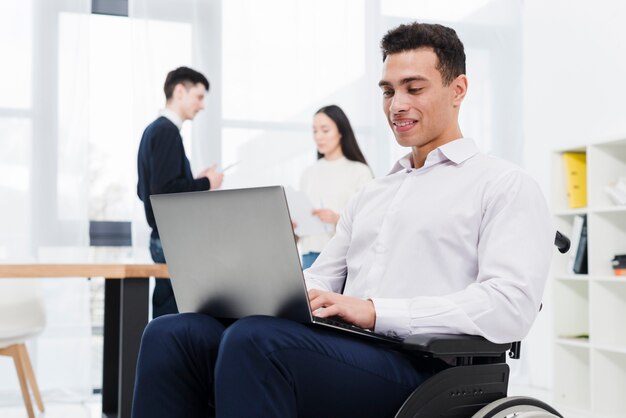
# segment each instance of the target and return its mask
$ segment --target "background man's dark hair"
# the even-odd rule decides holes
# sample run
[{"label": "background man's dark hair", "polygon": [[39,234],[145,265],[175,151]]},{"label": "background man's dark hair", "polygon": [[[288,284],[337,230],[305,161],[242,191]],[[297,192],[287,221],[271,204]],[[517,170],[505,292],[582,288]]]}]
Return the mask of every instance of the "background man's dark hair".
[{"label": "background man's dark hair", "polygon": [[180,67],[169,72],[164,83],[164,92],[167,100],[171,99],[175,86],[180,83],[184,84],[187,89],[199,83],[203,84],[206,90],[209,91],[209,83],[206,77],[199,72],[187,67]]},{"label": "background man's dark hair", "polygon": [[420,48],[433,48],[439,62],[437,68],[442,77],[443,84],[448,85],[459,75],[466,73],[464,46],[453,29],[437,24],[426,24],[416,22],[409,24],[403,24],[389,31],[382,39],[381,46],[384,62],[388,55],[412,50]]}]

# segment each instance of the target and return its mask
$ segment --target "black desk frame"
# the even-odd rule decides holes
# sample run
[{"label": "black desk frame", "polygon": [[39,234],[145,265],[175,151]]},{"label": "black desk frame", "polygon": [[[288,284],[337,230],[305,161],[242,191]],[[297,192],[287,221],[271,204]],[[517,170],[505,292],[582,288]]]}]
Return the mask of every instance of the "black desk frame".
[{"label": "black desk frame", "polygon": [[143,331],[149,320],[149,278],[135,278],[113,279],[106,278],[105,284],[104,332],[103,361],[102,408],[103,417],[110,418],[130,418],[131,416],[137,358]]}]

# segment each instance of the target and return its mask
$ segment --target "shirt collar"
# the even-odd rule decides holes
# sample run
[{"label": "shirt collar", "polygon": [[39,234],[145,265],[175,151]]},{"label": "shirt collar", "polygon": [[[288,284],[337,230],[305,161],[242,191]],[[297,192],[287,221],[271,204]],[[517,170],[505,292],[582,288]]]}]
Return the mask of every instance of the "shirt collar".
[{"label": "shirt collar", "polygon": [[[443,145],[430,152],[427,157],[423,168],[445,161],[450,161],[457,165],[461,163],[478,153],[479,149],[473,140],[469,138],[459,138]],[[389,174],[392,174],[403,170],[410,171],[414,169],[412,165],[412,154],[409,153],[396,162]]]},{"label": "shirt collar", "polygon": [[160,111],[159,115],[164,117],[171,121],[177,127],[179,131],[182,129],[183,121],[181,117],[175,112],[169,109],[169,108],[165,108]]}]

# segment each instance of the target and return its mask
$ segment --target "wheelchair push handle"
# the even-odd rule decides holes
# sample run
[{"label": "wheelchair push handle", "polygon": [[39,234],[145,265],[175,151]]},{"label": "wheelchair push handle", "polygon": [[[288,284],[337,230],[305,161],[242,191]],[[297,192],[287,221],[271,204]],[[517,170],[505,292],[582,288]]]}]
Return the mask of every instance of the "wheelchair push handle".
[{"label": "wheelchair push handle", "polygon": [[560,253],[564,254],[567,253],[570,248],[570,240],[569,238],[558,231],[556,231],[555,241],[555,245],[556,245]]}]

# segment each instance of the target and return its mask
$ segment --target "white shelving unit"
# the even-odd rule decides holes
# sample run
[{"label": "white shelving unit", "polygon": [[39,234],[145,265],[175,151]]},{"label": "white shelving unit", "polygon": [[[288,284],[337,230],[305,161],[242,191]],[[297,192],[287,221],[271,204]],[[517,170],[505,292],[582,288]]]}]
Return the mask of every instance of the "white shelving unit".
[{"label": "white shelving unit", "polygon": [[[626,276],[613,276],[611,260],[615,254],[626,254],[626,206],[615,206],[605,191],[605,186],[626,175],[626,138],[601,142],[582,147],[556,151],[553,156],[551,203],[557,229],[571,237],[574,216],[587,215],[588,251],[588,275],[576,275],[567,271],[568,256],[555,257],[552,272],[554,283],[555,329],[555,400],[561,404],[584,410],[593,411],[603,417],[626,417]],[[568,151],[585,152],[587,157],[587,207],[578,209],[568,208],[562,153]]]}]

